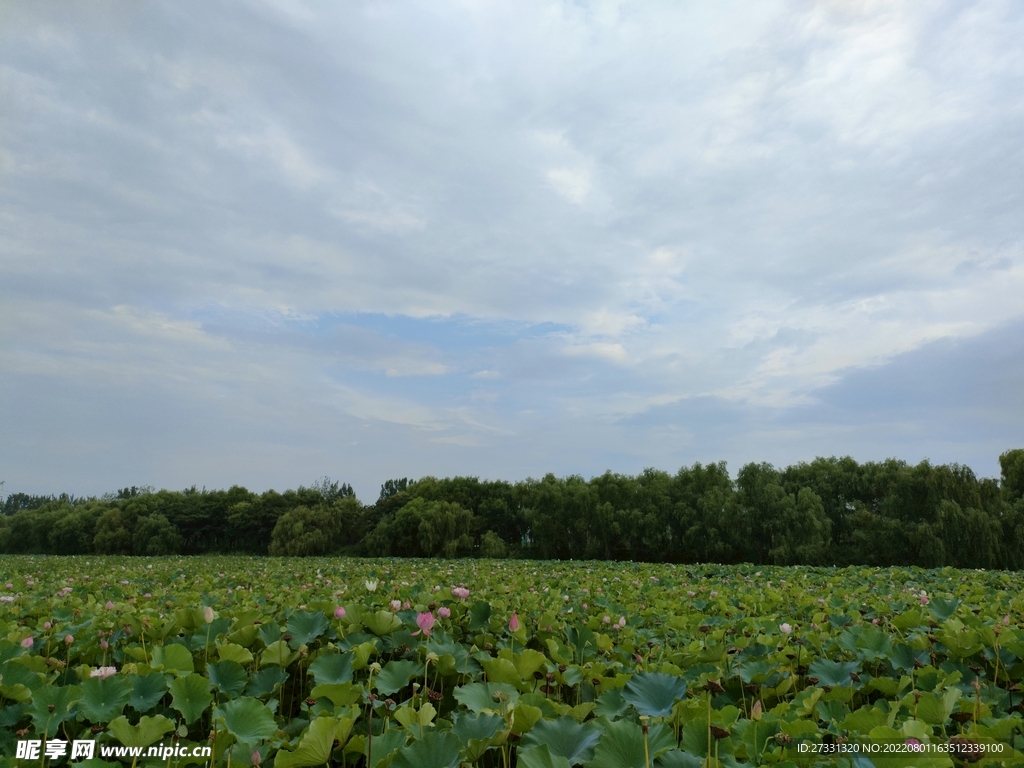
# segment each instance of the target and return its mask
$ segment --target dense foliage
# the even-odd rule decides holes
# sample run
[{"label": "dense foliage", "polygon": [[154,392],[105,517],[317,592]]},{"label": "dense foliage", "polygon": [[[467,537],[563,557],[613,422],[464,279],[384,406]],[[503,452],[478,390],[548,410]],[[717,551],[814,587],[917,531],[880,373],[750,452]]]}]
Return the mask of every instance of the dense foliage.
[{"label": "dense foliage", "polygon": [[733,479],[723,463],[687,467],[674,474],[648,469],[636,477],[610,473],[593,478],[548,476],[514,483],[465,477],[388,480],[374,505],[362,505],[349,486],[324,479],[308,489],[257,494],[236,486],[226,491],[154,492],[131,487],[103,499],[9,495],[0,518],[0,552],[17,553],[162,555],[167,554],[239,553],[280,555],[465,556],[771,564],[904,565],[1024,569],[1024,449],[1003,453],[1001,480],[977,478],[967,466],[891,461],[860,464],[850,458],[825,458],[780,469],[764,464],[746,464]]},{"label": "dense foliage", "polygon": [[[97,740],[101,746],[211,745],[210,761],[172,756],[158,762],[168,768],[193,764],[302,768],[312,766],[423,768],[519,766],[523,768],[686,768],[758,765],[886,768],[1024,764],[1020,682],[1024,675],[1024,600],[1017,575],[993,571],[573,563],[527,561],[196,558],[9,557],[0,562],[0,767],[13,766],[16,740]],[[937,745],[948,752],[883,754],[885,746]],[[823,746],[862,750],[837,755],[813,751]],[[115,767],[97,754],[89,768]]]}]

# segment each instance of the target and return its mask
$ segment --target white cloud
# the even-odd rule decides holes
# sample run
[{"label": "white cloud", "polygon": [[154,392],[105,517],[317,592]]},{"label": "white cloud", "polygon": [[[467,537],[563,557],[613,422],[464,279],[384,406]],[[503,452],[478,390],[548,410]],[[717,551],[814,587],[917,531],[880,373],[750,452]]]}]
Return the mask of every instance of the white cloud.
[{"label": "white cloud", "polygon": [[589,171],[585,169],[556,168],[547,171],[546,176],[547,180],[557,193],[569,202],[578,205],[583,204],[591,191],[592,185]]},{"label": "white cloud", "polygon": [[[144,29],[110,10],[25,4],[7,9],[0,39],[0,359],[13,388],[44,381],[82,382],[83,410],[103,401],[102,382],[171,382],[183,406],[237,396],[260,425],[288,416],[317,428],[305,408],[326,407],[346,443],[406,439],[409,459],[472,443],[482,467],[527,466],[537,452],[541,434],[571,419],[603,421],[711,396],[754,409],[813,402],[821,388],[940,340],[979,338],[1020,317],[1024,277],[1018,205],[1024,13],[1010,2],[974,3],[545,4],[527,3],[432,4],[399,14],[382,6],[212,6],[191,17],[157,6]],[[624,434],[577,426],[596,456],[616,456]],[[517,435],[519,459],[496,447],[498,433]],[[333,435],[313,439],[320,456],[330,455]]]}]

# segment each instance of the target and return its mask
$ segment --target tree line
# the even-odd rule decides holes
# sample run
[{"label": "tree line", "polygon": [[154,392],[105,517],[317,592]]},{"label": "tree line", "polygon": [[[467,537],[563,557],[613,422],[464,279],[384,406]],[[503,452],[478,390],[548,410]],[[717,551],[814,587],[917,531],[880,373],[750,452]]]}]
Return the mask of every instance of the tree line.
[{"label": "tree line", "polygon": [[1001,478],[979,478],[964,465],[909,464],[900,460],[859,463],[851,458],[821,458],[779,469],[767,463],[747,463],[733,479],[723,462],[685,467],[674,474],[649,468],[634,476],[609,472],[587,480],[578,475],[507,482],[465,477],[387,480],[373,505],[360,502],[349,485],[325,479],[293,491],[256,493],[243,489],[170,491],[131,487],[103,497],[8,495],[0,516],[0,553],[169,555],[174,554],[238,553],[303,556],[332,554],[411,557],[528,557],[544,559],[609,559],[645,561],[831,565],[907,565],[1024,570],[1024,448],[1000,455]]}]

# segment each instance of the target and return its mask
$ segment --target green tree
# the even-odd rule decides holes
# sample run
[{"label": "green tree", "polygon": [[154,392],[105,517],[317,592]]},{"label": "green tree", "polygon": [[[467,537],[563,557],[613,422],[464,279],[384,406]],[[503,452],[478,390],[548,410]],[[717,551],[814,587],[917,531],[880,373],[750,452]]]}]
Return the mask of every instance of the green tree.
[{"label": "green tree", "polygon": [[96,532],[93,541],[93,548],[96,553],[103,554],[132,554],[132,531],[128,524],[127,515],[123,515],[120,508],[112,508],[103,513],[96,522],[95,528]]},{"label": "green tree", "polygon": [[340,530],[338,519],[329,508],[322,506],[311,509],[306,506],[298,506],[282,515],[278,520],[272,533],[269,554],[276,556],[309,556],[326,554],[330,549],[334,540],[339,536]]},{"label": "green tree", "polygon": [[172,525],[164,515],[159,513],[155,513],[137,519],[132,539],[133,554],[154,556],[175,554],[179,553],[183,545],[183,540],[176,527]]},{"label": "green tree", "polygon": [[425,556],[442,556],[450,558],[459,554],[466,555],[472,551],[473,539],[467,532],[471,529],[473,514],[456,503],[436,501],[424,504],[418,529],[418,539],[421,554]]},{"label": "green tree", "polygon": [[1004,452],[999,458],[1001,473],[1001,487],[1004,500],[1011,505],[1024,497],[1024,449],[1014,449]]}]

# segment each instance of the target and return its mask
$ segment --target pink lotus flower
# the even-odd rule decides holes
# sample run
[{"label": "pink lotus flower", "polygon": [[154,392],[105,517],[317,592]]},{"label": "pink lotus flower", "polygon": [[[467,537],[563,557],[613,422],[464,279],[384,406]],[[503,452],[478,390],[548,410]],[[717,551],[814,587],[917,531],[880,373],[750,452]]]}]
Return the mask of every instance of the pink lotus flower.
[{"label": "pink lotus flower", "polygon": [[1003,618],[1003,622],[1001,622],[1005,625],[1009,625],[1010,623],[1010,616],[1006,614]]},{"label": "pink lotus flower", "polygon": [[258,750],[254,750],[251,757],[251,761],[252,765],[256,766],[260,766],[262,762],[262,757]]},{"label": "pink lotus flower", "polygon": [[451,610],[445,606],[443,606],[437,609],[437,613],[440,618],[446,619],[450,618],[451,614]]},{"label": "pink lotus flower", "polygon": [[[432,628],[437,621],[432,612],[428,612],[424,613],[417,613],[416,622],[424,636],[430,636]],[[419,632],[413,634],[419,634]]]},{"label": "pink lotus flower", "polygon": [[606,615],[605,614],[602,618],[602,623],[607,624],[611,622],[610,616]]},{"label": "pink lotus flower", "polygon": [[206,623],[212,623],[215,616],[213,608],[210,606],[206,606],[204,609],[204,618]]},{"label": "pink lotus flower", "polygon": [[345,617],[346,613],[345,608],[339,605],[334,612],[334,618],[339,619]]},{"label": "pink lotus flower", "polygon": [[464,600],[468,598],[470,591],[463,587],[454,587],[451,591],[454,596]]},{"label": "pink lotus flower", "polygon": [[521,624],[516,613],[514,611],[508,625],[509,631],[513,633],[517,632],[521,628]]},{"label": "pink lotus flower", "polygon": [[395,599],[395,600],[390,601],[390,606],[393,611],[397,611],[401,609],[402,605],[400,600]]},{"label": "pink lotus flower", "polygon": [[67,634],[64,638],[64,642],[68,645],[70,645],[74,642],[74,638],[71,634]]},{"label": "pink lotus flower", "polygon": [[920,597],[920,604],[922,605],[926,605],[929,603],[929,599],[926,595],[922,594]]},{"label": "pink lotus flower", "polygon": [[52,625],[51,622],[47,621],[43,623],[43,628],[47,630],[51,629]]},{"label": "pink lotus flower", "polygon": [[792,626],[787,622],[785,622],[779,625],[780,630],[784,635],[788,635],[792,633]]},{"label": "pink lotus flower", "polygon": [[23,639],[20,643],[21,647],[31,649],[34,644],[34,640],[31,636]]},{"label": "pink lotus flower", "polygon": [[105,640],[101,640],[100,644],[99,644],[101,649],[106,650],[109,648],[109,643]]},{"label": "pink lotus flower", "polygon": [[90,673],[90,677],[94,677],[102,679],[115,675],[117,672],[116,668],[112,666],[105,666],[92,670]]}]

